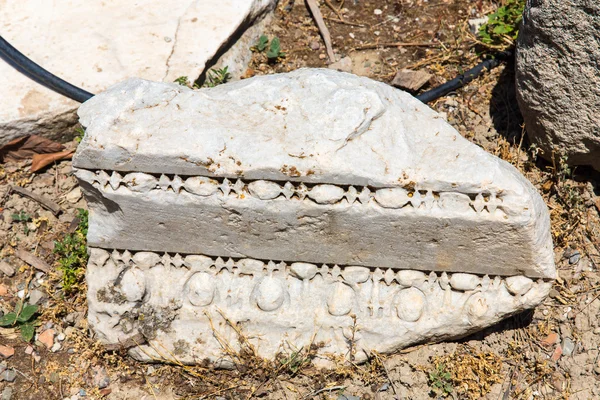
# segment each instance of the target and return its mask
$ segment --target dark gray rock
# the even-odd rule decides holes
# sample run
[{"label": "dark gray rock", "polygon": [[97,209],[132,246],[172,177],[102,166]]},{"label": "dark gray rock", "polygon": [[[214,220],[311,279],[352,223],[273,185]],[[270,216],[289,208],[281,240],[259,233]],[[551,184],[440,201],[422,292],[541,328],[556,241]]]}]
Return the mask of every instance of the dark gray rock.
[{"label": "dark gray rock", "polygon": [[590,165],[600,171],[600,3],[596,0],[529,0],[525,8],[523,22],[517,43],[516,60],[516,78],[518,102],[523,115],[530,140],[542,150],[542,157],[549,159],[566,155],[570,165]]}]

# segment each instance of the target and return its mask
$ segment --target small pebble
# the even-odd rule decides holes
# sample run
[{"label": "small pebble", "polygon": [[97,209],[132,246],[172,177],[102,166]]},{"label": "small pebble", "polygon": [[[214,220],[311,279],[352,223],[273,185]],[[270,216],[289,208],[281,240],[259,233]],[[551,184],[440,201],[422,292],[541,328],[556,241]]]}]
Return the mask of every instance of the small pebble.
[{"label": "small pebble", "polygon": [[541,345],[545,347],[549,347],[559,342],[559,337],[557,333],[553,332],[548,335],[541,341]]},{"label": "small pebble", "polygon": [[572,355],[575,348],[575,342],[569,338],[564,338],[562,345],[562,352],[564,356],[570,356]]},{"label": "small pebble", "polygon": [[164,37],[165,42],[169,43],[170,42],[173,40],[169,37]]},{"label": "small pebble", "polygon": [[320,54],[319,56],[319,60],[320,59],[322,60],[326,58],[326,55],[324,54]]},{"label": "small pebble", "polygon": [[569,258],[569,264],[573,265],[579,262],[581,256],[579,251],[575,251]]},{"label": "small pebble", "polygon": [[0,345],[0,356],[1,356],[5,358],[9,358],[13,356],[15,352],[15,350],[13,347],[9,346]]},{"label": "small pebble", "polygon": [[50,349],[53,347],[54,343],[54,337],[55,333],[53,329],[46,329],[45,331],[38,335],[38,339],[46,348]]},{"label": "small pebble", "polygon": [[62,332],[57,335],[57,340],[60,341],[64,341],[66,337],[65,333],[62,333]]},{"label": "small pebble", "polygon": [[0,271],[9,277],[11,277],[15,274],[15,270],[14,267],[13,267],[5,261],[0,261]]},{"label": "small pebble", "polygon": [[31,355],[32,354],[34,350],[32,346],[27,346],[25,350],[25,354]]},{"label": "small pebble", "polygon": [[13,390],[11,386],[6,386],[1,395],[1,399],[4,400],[11,400],[13,392]]},{"label": "small pebble", "polygon": [[320,43],[317,41],[312,41],[310,44],[310,48],[315,51],[320,49]]},{"label": "small pebble", "polygon": [[29,304],[37,305],[44,296],[44,293],[38,290],[32,290],[29,295]]},{"label": "small pebble", "polygon": [[17,372],[11,369],[8,369],[4,371],[1,376],[2,379],[8,382],[13,382],[16,378]]},{"label": "small pebble", "polygon": [[51,349],[51,350],[53,353],[59,351],[61,348],[61,344],[59,342],[55,342]]},{"label": "small pebble", "polygon": [[101,367],[93,367],[92,370],[92,380],[94,385],[100,389],[107,388],[110,384],[110,378],[107,373],[105,369]]},{"label": "small pebble", "polygon": [[380,9],[375,9],[374,12],[375,15],[380,15],[384,12]]}]

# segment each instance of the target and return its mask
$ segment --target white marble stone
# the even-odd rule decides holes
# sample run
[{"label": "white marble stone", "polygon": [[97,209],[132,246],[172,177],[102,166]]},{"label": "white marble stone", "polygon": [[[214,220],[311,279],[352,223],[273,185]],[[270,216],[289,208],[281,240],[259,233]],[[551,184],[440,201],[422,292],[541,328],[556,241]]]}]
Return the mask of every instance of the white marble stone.
[{"label": "white marble stone", "polygon": [[[74,167],[90,204],[89,244],[93,250],[88,269],[90,324],[103,342],[116,343],[141,332],[150,343],[130,350],[137,359],[169,358],[172,351],[182,362],[193,363],[206,359],[227,367],[221,346],[239,347],[231,322],[246,332],[262,357],[273,357],[287,344],[299,347],[322,342],[321,354],[348,354],[348,332],[352,330],[359,360],[370,351],[389,352],[425,340],[440,340],[463,336],[539,303],[548,294],[555,276],[548,210],[533,186],[513,167],[465,140],[433,111],[409,95],[378,82],[329,70],[301,70],[286,74],[266,76],[197,91],[173,85],[131,79],[115,86],[81,106],[79,113],[87,132],[74,158]],[[158,355],[157,343],[170,350]]]},{"label": "white marble stone", "polygon": [[[232,46],[233,40],[275,6],[276,0],[190,0],[165,3],[157,0],[142,0],[134,2],[111,0],[66,0],[60,1],[32,0],[16,1],[0,1],[0,31],[3,37],[19,50],[46,69],[73,84],[93,93],[101,91],[113,84],[129,77],[139,77],[160,81],[170,82],[183,75],[193,81],[224,52],[220,66],[228,65],[230,71],[238,75],[244,74],[249,54],[249,43],[254,42],[261,33],[252,28],[240,42],[241,46]],[[77,122],[75,111],[78,104],[30,80],[0,60],[0,145],[15,137],[33,133],[58,138]]]}]

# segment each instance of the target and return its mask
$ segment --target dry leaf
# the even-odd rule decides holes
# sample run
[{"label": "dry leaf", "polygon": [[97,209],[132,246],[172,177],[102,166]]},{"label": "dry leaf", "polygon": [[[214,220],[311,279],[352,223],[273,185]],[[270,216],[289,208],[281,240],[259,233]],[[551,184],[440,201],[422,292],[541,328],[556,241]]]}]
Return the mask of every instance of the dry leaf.
[{"label": "dry leaf", "polygon": [[74,152],[74,150],[67,150],[63,151],[49,154],[34,154],[31,167],[31,172],[36,172],[53,163],[62,160],[71,159]]},{"label": "dry leaf", "polygon": [[11,161],[20,161],[32,158],[36,154],[54,153],[62,151],[64,148],[63,144],[35,135],[31,135],[12,140],[0,148],[0,162]]}]

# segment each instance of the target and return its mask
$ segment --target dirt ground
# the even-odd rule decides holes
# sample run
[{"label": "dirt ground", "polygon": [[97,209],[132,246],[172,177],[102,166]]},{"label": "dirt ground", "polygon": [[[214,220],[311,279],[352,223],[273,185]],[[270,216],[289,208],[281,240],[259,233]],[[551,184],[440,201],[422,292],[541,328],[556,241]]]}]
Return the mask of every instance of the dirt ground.
[{"label": "dirt ground", "polygon": [[[60,161],[38,173],[30,173],[30,161],[0,163],[0,262],[4,262],[0,276],[0,307],[5,315],[13,310],[20,298],[38,302],[40,315],[36,316],[36,336],[31,344],[23,342],[17,327],[0,328],[0,355],[0,382],[1,399],[251,399],[431,399],[445,394],[454,399],[600,399],[600,274],[595,263],[599,259],[600,205],[597,186],[598,176],[585,168],[570,168],[561,162],[549,163],[538,157],[535,147],[528,144],[515,96],[513,66],[509,63],[490,72],[463,88],[430,104],[467,139],[516,166],[541,192],[551,212],[556,264],[560,275],[550,295],[542,305],[458,342],[420,345],[393,355],[374,355],[363,365],[340,364],[332,370],[318,370],[310,364],[310,354],[302,354],[293,365],[261,360],[249,353],[234,370],[228,371],[178,365],[138,364],[119,351],[108,351],[94,341],[87,329],[84,270],[75,271],[75,286],[67,289],[54,243],[74,234],[81,222],[77,209],[87,208],[68,161]],[[498,7],[495,2],[458,0],[328,0],[319,5],[331,34],[336,59],[345,59],[351,72],[389,83],[400,69],[423,70],[433,75],[421,92],[446,81],[478,63],[485,50],[470,33],[467,20],[484,16]],[[317,27],[303,2],[281,3],[265,35],[279,38],[285,56],[270,64],[263,52],[256,52],[245,77],[292,70],[303,67],[327,67],[330,63]],[[58,203],[62,212],[56,214],[29,198],[9,189],[13,184]],[[18,255],[23,250],[35,255],[51,269],[43,273],[44,264],[31,266]],[[67,149],[76,147],[77,141],[66,143]]]}]

